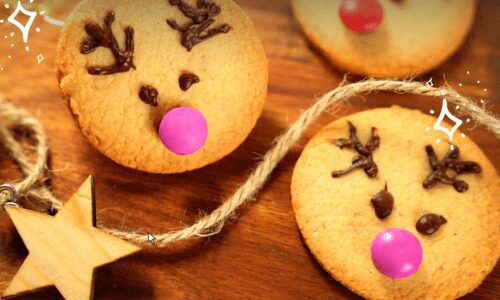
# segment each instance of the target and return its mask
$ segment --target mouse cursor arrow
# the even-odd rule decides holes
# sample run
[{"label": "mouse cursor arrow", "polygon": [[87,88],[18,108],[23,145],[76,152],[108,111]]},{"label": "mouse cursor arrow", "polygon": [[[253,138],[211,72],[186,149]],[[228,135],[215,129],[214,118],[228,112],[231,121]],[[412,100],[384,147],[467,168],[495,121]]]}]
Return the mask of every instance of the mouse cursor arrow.
[{"label": "mouse cursor arrow", "polygon": [[150,244],[154,245],[156,240],[156,239],[152,234],[148,233],[147,235],[147,239]]}]

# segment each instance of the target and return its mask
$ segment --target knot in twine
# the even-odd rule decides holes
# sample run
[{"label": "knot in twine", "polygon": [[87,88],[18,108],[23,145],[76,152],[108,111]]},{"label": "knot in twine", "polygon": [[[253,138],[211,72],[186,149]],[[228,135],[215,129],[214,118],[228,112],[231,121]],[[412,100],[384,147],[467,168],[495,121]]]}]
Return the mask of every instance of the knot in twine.
[{"label": "knot in twine", "polygon": [[[0,141],[7,152],[19,168],[24,177],[21,181],[9,183],[15,190],[17,199],[12,199],[12,194],[4,192],[0,193],[0,209],[3,209],[3,205],[7,202],[14,202],[21,199],[25,199],[28,201],[36,201],[30,205],[37,209],[42,205],[47,206],[55,210],[62,208],[63,203],[54,196],[45,182],[49,175],[46,168],[49,150],[48,141],[47,137],[43,128],[39,121],[23,109],[18,108],[3,99],[0,99]],[[32,140],[35,146],[30,146],[25,143],[22,144],[16,140],[15,133],[21,133]],[[33,148],[36,155],[36,161],[32,163],[25,152],[27,148]]]},{"label": "knot in twine", "polygon": [[[233,216],[235,212],[241,205],[254,199],[255,195],[265,184],[274,169],[313,122],[325,111],[336,112],[342,103],[346,103],[350,98],[381,91],[392,92],[400,94],[414,94],[447,99],[447,101],[456,105],[460,105],[462,115],[468,115],[477,124],[482,125],[500,139],[500,121],[497,116],[490,113],[483,107],[478,106],[474,101],[461,95],[449,87],[436,88],[419,82],[411,81],[381,80],[368,79],[357,83],[347,84],[346,79],[335,89],[318,98],[314,104],[300,115],[299,119],[292,124],[282,135],[275,140],[271,148],[263,157],[261,161],[240,187],[219,207],[193,224],[179,230],[154,235],[159,247],[164,247],[172,243],[197,237],[206,237],[219,233],[226,221]],[[11,126],[29,133],[35,144],[35,150],[37,158],[35,163],[30,163],[24,152],[25,146],[16,141],[12,133],[4,125],[0,125],[0,139],[7,151],[21,170],[24,176],[23,180],[13,184],[19,196],[25,199],[37,201],[35,206],[47,205],[56,210],[62,208],[62,202],[56,198],[45,184],[48,174],[46,166],[48,155],[48,144],[46,135],[40,123],[24,110],[15,107],[4,100],[0,100],[0,121],[7,121]],[[147,244],[148,238],[146,233],[136,232],[129,232],[101,227],[100,228],[113,235],[140,244]],[[7,195],[0,195],[0,205],[9,200]]]}]

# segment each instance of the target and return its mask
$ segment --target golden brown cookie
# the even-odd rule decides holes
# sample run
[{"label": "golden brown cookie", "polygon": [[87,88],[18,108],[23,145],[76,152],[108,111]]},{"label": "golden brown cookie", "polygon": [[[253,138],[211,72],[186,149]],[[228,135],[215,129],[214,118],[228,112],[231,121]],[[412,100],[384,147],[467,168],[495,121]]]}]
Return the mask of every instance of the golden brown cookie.
[{"label": "golden brown cookie", "polygon": [[[336,279],[356,293],[368,299],[453,299],[466,294],[475,289],[495,266],[500,252],[499,234],[500,206],[498,199],[498,176],[492,164],[473,141],[456,133],[454,142],[459,151],[459,158],[450,160],[455,168],[464,171],[454,179],[467,183],[467,189],[462,184],[450,185],[430,180],[431,169],[426,151],[426,145],[432,145],[439,164],[450,148],[443,132],[425,129],[433,126],[436,119],[419,111],[395,107],[370,110],[341,118],[322,129],[306,146],[294,170],[291,187],[292,201],[297,223],[307,245],[320,264]],[[404,229],[418,238],[424,255],[417,273],[402,279],[393,279],[384,275],[375,267],[371,257],[372,242],[379,233],[390,228]],[[375,209],[385,184],[393,199],[393,206],[388,215],[378,214]],[[356,154],[370,162],[370,153],[377,170],[369,163],[363,164],[346,175],[341,172],[351,165]],[[356,127],[362,150],[354,151],[355,146],[349,138],[348,120]],[[427,222],[422,222],[421,217],[431,213],[444,217],[447,222],[443,224],[427,217]],[[474,161],[480,165],[480,171],[472,162],[460,163],[465,161]],[[447,173],[451,178],[455,173],[448,169]],[[373,125],[376,129],[373,136],[379,138],[371,138]],[[438,144],[434,142],[439,138],[444,140]],[[381,212],[385,211],[382,202]],[[367,147],[374,150],[366,152]]]},{"label": "golden brown cookie", "polygon": [[[130,0],[83,0],[68,18],[61,32],[57,48],[57,66],[60,76],[60,87],[84,134],[97,149],[116,162],[128,167],[154,173],[175,173],[196,169],[221,159],[241,144],[253,128],[262,111],[267,91],[268,65],[264,50],[249,17],[232,0],[214,0],[190,1],[168,0],[135,1]],[[177,147],[179,139],[184,139],[188,147]],[[183,130],[174,131],[176,123],[190,134],[183,135]],[[180,113],[166,121],[168,113]],[[160,124],[164,124],[163,135],[159,134]],[[193,128],[190,123],[193,117],[197,123]],[[174,110],[180,106],[191,110]],[[193,136],[196,146],[190,148]]]},{"label": "golden brown cookie", "polygon": [[294,13],[305,33],[312,43],[320,49],[330,61],[344,71],[376,77],[404,77],[421,74],[439,66],[457,50],[464,40],[472,25],[476,9],[476,0],[319,0],[292,0]]}]

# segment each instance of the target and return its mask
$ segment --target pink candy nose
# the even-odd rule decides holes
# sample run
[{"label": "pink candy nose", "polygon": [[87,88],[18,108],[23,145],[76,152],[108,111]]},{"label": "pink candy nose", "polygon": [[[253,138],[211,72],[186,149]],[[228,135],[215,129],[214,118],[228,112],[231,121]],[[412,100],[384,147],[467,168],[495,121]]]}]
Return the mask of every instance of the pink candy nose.
[{"label": "pink candy nose", "polygon": [[158,131],[161,140],[165,147],[176,154],[183,155],[191,154],[197,151],[205,144],[208,133],[208,127],[206,119],[200,111],[190,107],[178,107],[180,108],[175,108],[166,113],[161,122]]},{"label": "pink candy nose", "polygon": [[417,272],[421,265],[423,254],[421,245],[418,239],[411,233],[402,229],[386,229],[377,235],[373,241],[371,247],[371,254],[372,260],[376,268],[384,275],[395,279],[404,278],[412,275]]},{"label": "pink candy nose", "polygon": [[372,32],[380,26],[383,20],[384,14],[383,8],[379,1],[380,0],[343,0],[339,9],[339,16],[346,27],[355,32],[364,33]]}]

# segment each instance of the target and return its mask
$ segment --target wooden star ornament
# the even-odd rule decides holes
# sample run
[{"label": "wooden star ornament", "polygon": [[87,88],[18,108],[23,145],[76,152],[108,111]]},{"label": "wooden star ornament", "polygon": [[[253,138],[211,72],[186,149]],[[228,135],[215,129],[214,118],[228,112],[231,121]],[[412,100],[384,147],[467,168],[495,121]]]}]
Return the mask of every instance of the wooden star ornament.
[{"label": "wooden star ornament", "polygon": [[9,206],[5,208],[29,251],[28,256],[4,293],[3,297],[11,297],[36,291],[51,286],[55,286],[65,299],[72,300],[91,299],[93,295],[93,280],[94,270],[98,267],[110,263],[139,251],[139,247],[112,236],[96,228],[95,199],[95,187],[93,177],[89,177],[58,213],[55,217],[29,210]]}]

